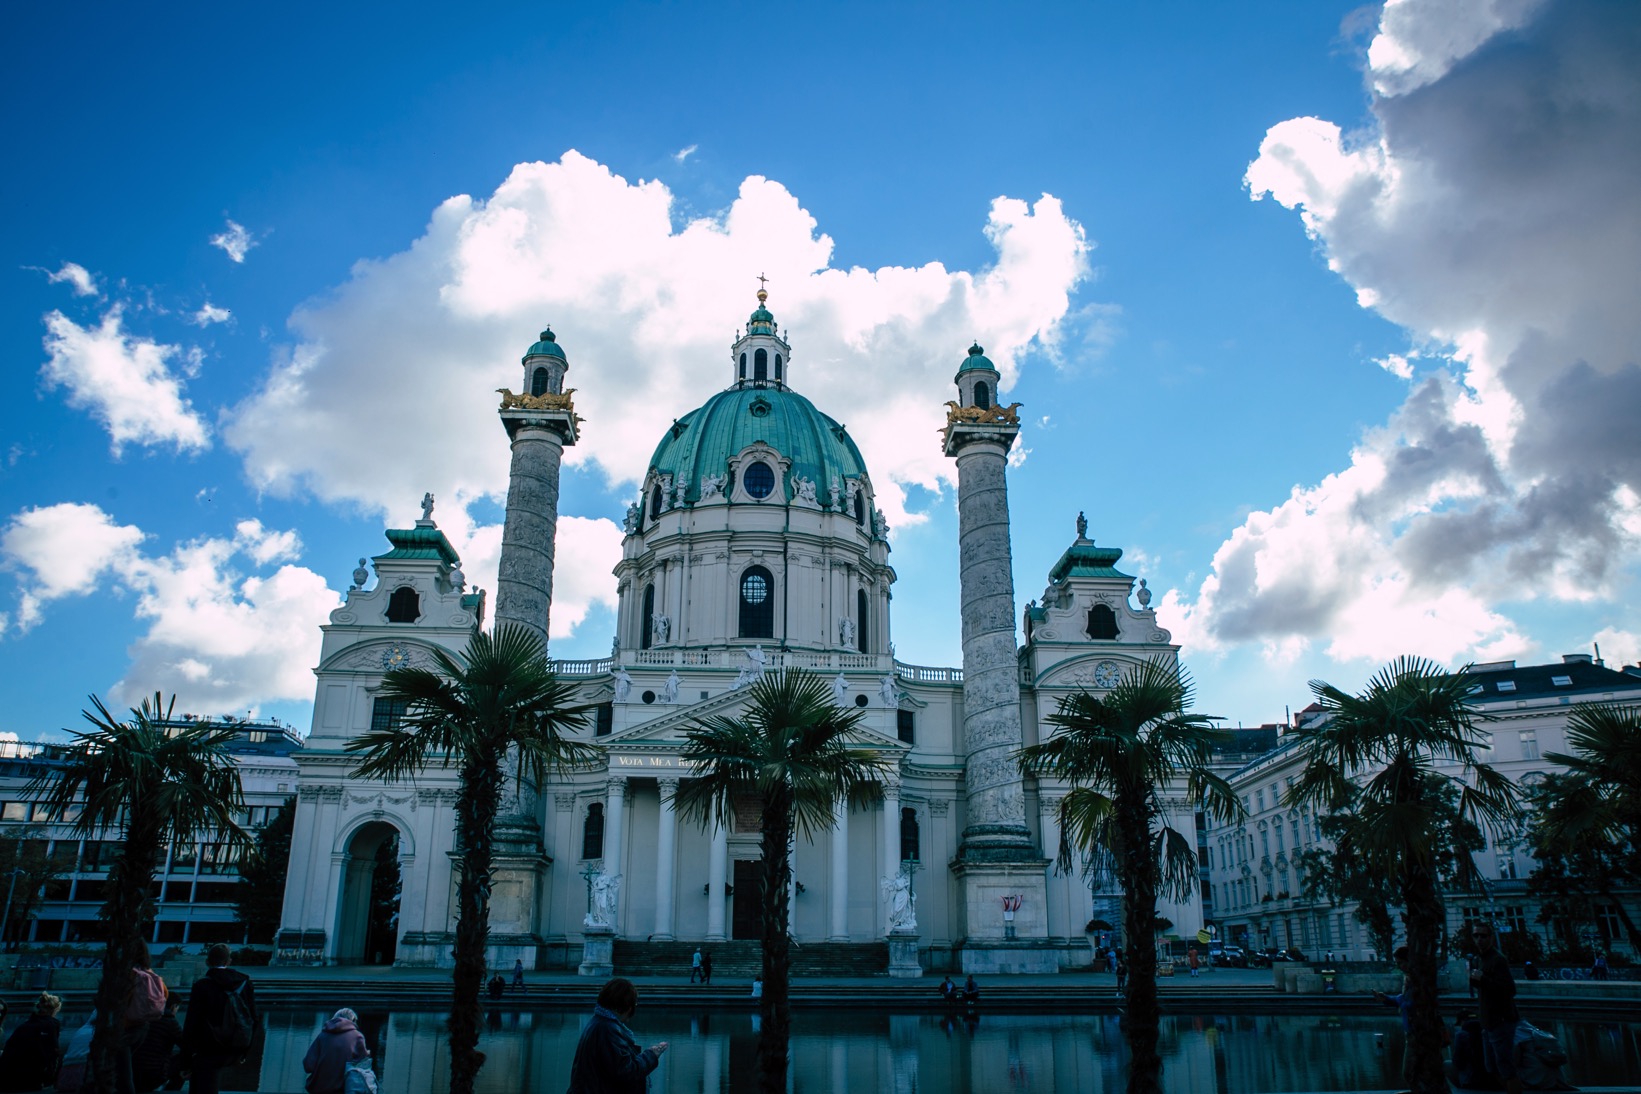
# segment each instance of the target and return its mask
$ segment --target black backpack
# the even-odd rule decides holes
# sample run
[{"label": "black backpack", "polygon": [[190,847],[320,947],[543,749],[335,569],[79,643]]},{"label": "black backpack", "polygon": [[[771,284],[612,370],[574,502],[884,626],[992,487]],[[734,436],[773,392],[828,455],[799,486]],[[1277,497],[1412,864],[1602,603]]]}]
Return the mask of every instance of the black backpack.
[{"label": "black backpack", "polygon": [[216,1019],[211,1025],[210,1030],[214,1040],[225,1050],[231,1053],[245,1051],[251,1044],[254,1032],[254,1019],[250,1004],[243,995],[243,991],[249,980],[245,979],[233,989],[224,991],[223,1005]]}]

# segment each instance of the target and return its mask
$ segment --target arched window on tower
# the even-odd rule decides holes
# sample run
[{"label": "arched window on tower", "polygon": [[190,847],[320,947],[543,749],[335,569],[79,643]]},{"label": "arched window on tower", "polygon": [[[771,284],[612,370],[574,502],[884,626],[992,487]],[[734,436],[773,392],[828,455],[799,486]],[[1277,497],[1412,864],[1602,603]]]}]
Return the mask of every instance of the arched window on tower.
[{"label": "arched window on tower", "polygon": [[768,378],[768,352],[761,348],[754,351],[754,381],[759,383],[766,382]]},{"label": "arched window on tower", "polygon": [[854,519],[858,525],[864,525],[865,521],[866,509],[863,492],[857,491],[855,495],[854,506]]},{"label": "arched window on tower", "polygon": [[900,824],[900,857],[902,861],[920,861],[920,828],[915,809],[904,806],[901,811]]},{"label": "arched window on tower", "polygon": [[975,384],[974,391],[974,405],[979,408],[986,409],[991,408],[991,394],[988,384],[982,381]]},{"label": "arched window on tower", "polygon": [[595,859],[602,858],[604,853],[604,829],[605,823],[603,803],[594,803],[588,805],[584,823],[582,852],[581,859]]},{"label": "arched window on tower", "polygon": [[739,380],[744,381],[747,377],[747,356],[745,352],[742,352],[739,357],[739,369],[738,376]]},{"label": "arched window on tower", "polygon": [[547,392],[549,381],[548,370],[544,367],[538,367],[533,371],[531,385],[531,396],[539,396]]},{"label": "arched window on tower", "polygon": [[646,650],[651,648],[653,641],[653,620],[655,608],[655,589],[653,583],[646,586],[642,603],[641,639],[640,648]]},{"label": "arched window on tower", "polygon": [[650,505],[650,517],[652,521],[658,520],[661,514],[662,502],[662,491],[660,485],[656,484],[652,490]]},{"label": "arched window on tower", "polygon": [[856,614],[858,651],[862,653],[869,653],[868,644],[868,595],[864,589],[858,589],[857,594]]},{"label": "arched window on tower", "polygon": [[783,359],[781,354],[777,353],[774,359],[774,377],[777,383],[782,382],[783,378]]},{"label": "arched window on tower", "polygon": [[1096,604],[1089,610],[1087,630],[1088,636],[1092,639],[1105,640],[1118,638],[1119,632],[1115,612],[1106,604]]},{"label": "arched window on tower", "polygon": [[744,571],[740,583],[739,633],[742,638],[773,638],[773,585],[771,572],[762,566],[753,566]]},{"label": "arched window on tower", "polygon": [[386,621],[394,623],[414,623],[420,617],[419,597],[415,590],[408,586],[402,586],[392,591],[386,611]]}]

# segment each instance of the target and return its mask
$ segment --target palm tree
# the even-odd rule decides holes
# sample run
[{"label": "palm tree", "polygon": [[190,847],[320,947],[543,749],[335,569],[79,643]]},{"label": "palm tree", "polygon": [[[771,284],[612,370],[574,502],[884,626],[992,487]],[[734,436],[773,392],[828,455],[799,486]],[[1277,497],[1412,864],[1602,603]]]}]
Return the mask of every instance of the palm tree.
[{"label": "palm tree", "polygon": [[133,961],[155,918],[150,892],[168,842],[190,843],[198,834],[214,831],[230,844],[243,845],[246,838],[233,816],[244,807],[239,771],[226,749],[236,733],[210,722],[173,721],[175,697],[165,704],[159,692],[131,710],[130,721],[117,721],[97,696],[90,696],[96,711],[82,712],[95,729],[76,733],[61,762],[33,778],[25,791],[46,807],[52,817],[67,818],[78,808],[71,830],[82,838],[108,839],[116,833],[122,845],[110,868],[106,900],[99,914],[108,932],[102,972],[94,1002],[98,1018],[91,1058],[98,1091],[113,1091],[115,1078],[111,1053],[118,1030],[116,1021],[135,985]]},{"label": "palm tree", "polygon": [[1124,928],[1129,970],[1124,1029],[1130,1053],[1128,1092],[1150,1094],[1160,1090],[1159,1015],[1157,992],[1156,906],[1159,894],[1184,900],[1197,884],[1197,858],[1193,837],[1170,826],[1163,798],[1183,787],[1186,801],[1228,822],[1241,814],[1241,806],[1228,783],[1208,769],[1213,746],[1226,739],[1208,716],[1189,713],[1194,689],[1185,672],[1174,664],[1148,661],[1131,670],[1103,696],[1083,691],[1061,698],[1057,712],[1044,720],[1058,731],[1041,743],[1023,748],[1016,754],[1022,773],[1061,779],[1073,785],[1060,805],[1060,868],[1070,868],[1075,848],[1092,872],[1116,877],[1124,891]]},{"label": "palm tree", "polygon": [[451,1015],[449,1020],[452,1094],[470,1094],[484,1057],[478,1051],[481,988],[486,962],[495,825],[500,808],[509,748],[516,750],[521,781],[538,782],[551,770],[595,757],[598,750],[564,735],[585,723],[586,706],[570,706],[570,688],[558,680],[546,658],[543,641],[529,628],[508,624],[491,633],[475,632],[460,656],[434,649],[437,671],[415,668],[391,670],[383,676],[383,697],[408,701],[405,714],[389,726],[364,733],[346,745],[347,750],[364,754],[353,775],[394,781],[412,778],[431,766],[458,770],[457,845],[460,858]]},{"label": "palm tree", "polygon": [[1586,885],[1615,908],[1633,945],[1641,945],[1641,934],[1613,890],[1617,884],[1633,885],[1641,868],[1637,855],[1641,850],[1641,710],[1608,703],[1587,703],[1574,706],[1567,725],[1567,737],[1574,754],[1547,753],[1544,758],[1567,768],[1545,780],[1534,796],[1536,806],[1533,829],[1536,856],[1543,860],[1562,859]]},{"label": "palm tree", "polygon": [[799,834],[809,839],[834,827],[834,807],[841,799],[861,805],[876,796],[872,778],[891,765],[883,755],[848,745],[862,718],[861,710],[835,706],[829,685],[820,675],[800,670],[782,670],[765,675],[750,687],[743,716],[706,718],[686,734],[683,761],[695,768],[695,777],[680,784],[673,797],[680,812],[704,825],[730,825],[737,803],[761,803],[762,1021],[759,1051],[761,1089],[772,1094],[785,1092],[790,1021],[790,961],[789,912],[792,840]]},{"label": "palm tree", "polygon": [[[1408,983],[1412,995],[1411,1082],[1414,1091],[1447,1091],[1441,1055],[1441,1020],[1437,1010],[1437,964],[1444,914],[1437,885],[1456,795],[1459,823],[1484,824],[1496,830],[1515,826],[1519,794],[1511,780],[1479,760],[1489,736],[1476,725],[1488,717],[1468,704],[1472,683],[1464,672],[1454,674],[1425,659],[1403,656],[1379,671],[1358,697],[1318,680],[1310,685],[1324,714],[1296,731],[1308,766],[1284,799],[1288,806],[1310,804],[1344,816],[1339,835],[1366,869],[1390,879],[1401,902],[1409,952]],[[1461,885],[1475,875],[1468,851],[1460,850],[1453,867]]]}]

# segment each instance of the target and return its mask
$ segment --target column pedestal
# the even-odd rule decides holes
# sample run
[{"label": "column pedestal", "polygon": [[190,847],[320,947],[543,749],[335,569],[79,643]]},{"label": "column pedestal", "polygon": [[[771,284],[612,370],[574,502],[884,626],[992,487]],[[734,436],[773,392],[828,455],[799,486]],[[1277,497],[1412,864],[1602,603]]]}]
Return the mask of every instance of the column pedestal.
[{"label": "column pedestal", "polygon": [[918,978],[924,975],[919,957],[918,934],[914,931],[891,931],[887,937],[889,956],[888,974],[892,978]]},{"label": "column pedestal", "polygon": [[[961,971],[966,974],[1023,973],[1053,973],[1058,971],[1064,947],[1046,938],[1046,858],[1035,862],[1005,863],[953,863],[952,870],[960,881],[967,935],[955,945]],[[1020,902],[1012,923],[1005,920],[1003,897],[1019,896]]]},{"label": "column pedestal", "polygon": [[614,932],[609,926],[589,926],[584,928],[584,940],[583,959],[578,968],[579,975],[585,977],[608,978],[614,975],[613,960],[613,950]]}]

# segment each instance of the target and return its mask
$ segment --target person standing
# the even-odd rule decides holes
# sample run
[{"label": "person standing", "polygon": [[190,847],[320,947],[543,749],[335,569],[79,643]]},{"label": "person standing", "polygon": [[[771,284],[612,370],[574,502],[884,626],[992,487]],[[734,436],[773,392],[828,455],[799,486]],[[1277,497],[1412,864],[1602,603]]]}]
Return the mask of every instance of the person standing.
[{"label": "person standing", "polygon": [[1519,1017],[1515,1003],[1516,988],[1507,959],[1498,949],[1492,925],[1484,923],[1475,930],[1475,938],[1478,950],[1477,968],[1470,973],[1470,979],[1476,990],[1485,1066],[1503,1080],[1507,1094],[1520,1094],[1522,1086],[1514,1064],[1514,1036]]},{"label": "person standing", "polygon": [[348,1063],[370,1058],[370,1054],[364,1034],[357,1028],[357,1012],[345,1007],[336,1011],[330,1020],[326,1021],[305,1055],[303,1062],[304,1071],[309,1075],[306,1087],[309,1094],[343,1094]]},{"label": "person standing", "polygon": [[1195,978],[1199,976],[1199,956],[1197,948],[1193,945],[1188,948],[1188,964],[1191,978]]},{"label": "person standing", "polygon": [[513,970],[512,987],[522,995],[526,989],[524,973],[524,966],[521,958],[516,958]]},{"label": "person standing", "polygon": [[1412,1017],[1412,994],[1408,982],[1409,950],[1407,946],[1401,946],[1394,951],[1394,961],[1402,976],[1401,991],[1393,996],[1378,990],[1373,992],[1374,998],[1381,1003],[1398,1007],[1404,1042],[1401,1074],[1404,1080],[1411,1082],[1412,1045],[1411,1041]]},{"label": "person standing", "polygon": [[58,996],[42,992],[35,1004],[31,1015],[11,1033],[0,1055],[0,1091],[36,1091],[52,1082],[57,1072],[58,1048],[61,1026],[56,1016],[62,1005]]},{"label": "person standing", "polygon": [[690,983],[694,984],[701,975],[703,956],[701,950],[697,947],[693,955],[690,979]]},{"label": "person standing", "polygon": [[712,972],[712,958],[709,950],[702,953],[701,966],[701,981],[703,985],[710,983]]},{"label": "person standing", "polygon": [[148,1023],[144,1039],[132,1052],[133,1075],[136,1091],[144,1092],[157,1090],[177,1073],[175,1052],[182,1039],[182,1027],[175,1016],[181,1001],[179,994],[168,992],[162,1016]]},{"label": "person standing", "polygon": [[1120,998],[1124,995],[1126,983],[1128,976],[1128,967],[1122,949],[1118,948],[1115,952],[1115,971],[1117,994]]},{"label": "person standing", "polygon": [[609,981],[600,991],[591,1018],[583,1029],[572,1061],[568,1094],[623,1094],[648,1090],[648,1078],[670,1046],[663,1040],[640,1050],[635,1036],[627,1024],[636,1010],[637,994],[632,981],[618,977]]},{"label": "person standing", "polygon": [[231,954],[228,945],[219,943],[212,946],[207,953],[207,973],[192,986],[183,1033],[182,1068],[191,1072],[189,1087],[191,1094],[219,1094],[219,1073],[225,1067],[246,1057],[258,1018],[252,981],[247,975],[228,967]]},{"label": "person standing", "polygon": [[1598,981],[1606,981],[1608,977],[1609,966],[1607,957],[1604,951],[1597,950],[1592,963],[1591,978]]}]

